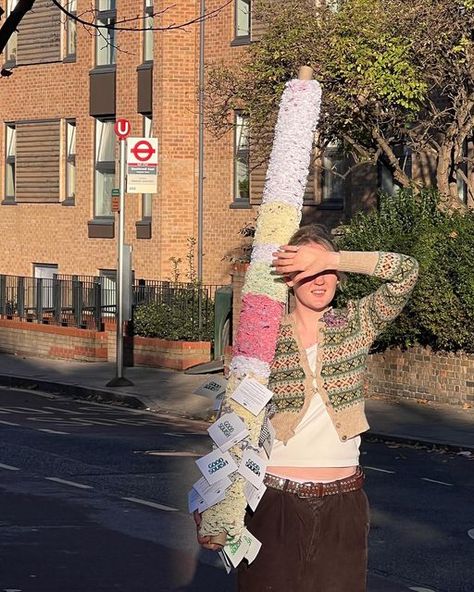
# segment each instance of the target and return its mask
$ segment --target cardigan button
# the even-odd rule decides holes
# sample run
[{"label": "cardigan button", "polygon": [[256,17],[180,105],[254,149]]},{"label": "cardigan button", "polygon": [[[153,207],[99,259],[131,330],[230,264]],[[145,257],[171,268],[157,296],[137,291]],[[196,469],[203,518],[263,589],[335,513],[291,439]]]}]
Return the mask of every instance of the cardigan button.
[{"label": "cardigan button", "polygon": [[347,436],[345,435],[344,435],[340,438],[344,441],[348,440],[347,439]]}]

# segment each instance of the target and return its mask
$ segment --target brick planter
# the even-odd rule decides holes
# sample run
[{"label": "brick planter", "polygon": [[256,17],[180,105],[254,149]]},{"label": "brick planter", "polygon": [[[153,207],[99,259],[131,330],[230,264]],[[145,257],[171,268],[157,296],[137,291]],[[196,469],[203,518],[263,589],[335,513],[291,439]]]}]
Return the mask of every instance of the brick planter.
[{"label": "brick planter", "polygon": [[107,361],[107,333],[67,327],[24,322],[14,320],[0,319],[0,352],[27,356],[77,360],[82,361]]},{"label": "brick planter", "polygon": [[184,370],[198,364],[211,361],[211,342],[205,342],[170,341],[156,338],[148,338],[136,336],[133,339],[133,366],[163,367],[178,370]]},{"label": "brick planter", "polygon": [[[27,356],[94,362],[115,361],[115,325],[112,321],[105,323],[105,331],[101,332],[75,328],[24,322],[16,320],[0,319],[0,352]],[[154,338],[135,337],[125,337],[124,358],[125,365],[163,367],[178,370],[184,370],[194,365],[211,361],[211,342],[201,342],[171,341]]]}]

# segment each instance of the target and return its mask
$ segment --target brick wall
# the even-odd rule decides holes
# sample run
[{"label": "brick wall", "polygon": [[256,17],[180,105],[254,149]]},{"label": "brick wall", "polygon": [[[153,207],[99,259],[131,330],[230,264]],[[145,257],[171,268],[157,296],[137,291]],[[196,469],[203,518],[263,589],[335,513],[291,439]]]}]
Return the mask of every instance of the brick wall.
[{"label": "brick wall", "polygon": [[[0,319],[0,352],[19,355],[57,359],[65,359],[92,362],[115,361],[115,326],[110,322],[104,332],[24,322],[13,320]],[[125,339],[124,363],[128,365],[171,368],[177,370],[183,370],[195,365],[211,361],[211,342],[175,342],[151,338],[134,337]]]},{"label": "brick wall", "polygon": [[20,355],[61,359],[70,359],[84,361],[107,361],[107,334],[93,331],[66,327],[51,326],[17,321],[0,319],[0,352]]},{"label": "brick wall", "polygon": [[405,397],[413,399],[460,405],[474,403],[474,354],[458,354],[435,353],[426,348],[417,347],[404,351],[397,349],[391,349],[379,354],[369,355],[368,370],[368,381],[370,394],[376,394],[392,397]]}]

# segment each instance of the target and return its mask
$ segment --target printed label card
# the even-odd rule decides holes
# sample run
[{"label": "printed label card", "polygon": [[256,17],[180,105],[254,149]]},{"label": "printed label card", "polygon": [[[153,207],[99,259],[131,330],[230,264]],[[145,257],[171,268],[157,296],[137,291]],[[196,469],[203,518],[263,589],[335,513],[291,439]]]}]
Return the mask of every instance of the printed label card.
[{"label": "printed label card", "polygon": [[243,534],[240,539],[234,543],[230,543],[224,546],[224,552],[234,567],[237,567],[242,560],[243,560],[247,553],[251,544],[251,541],[249,537],[245,537],[245,539]]},{"label": "printed label card", "polygon": [[244,493],[248,504],[253,511],[255,511],[261,500],[267,488],[263,481],[258,489],[248,481],[244,486]]},{"label": "printed label card", "polygon": [[220,449],[224,452],[250,434],[245,424],[236,413],[231,412],[223,415],[213,424],[207,430],[210,436]]},{"label": "printed label card", "polygon": [[227,383],[227,379],[222,376],[215,376],[198,387],[192,392],[198,395],[210,397],[217,397],[224,394],[226,390]]},{"label": "printed label card", "polygon": [[263,481],[267,466],[267,462],[256,452],[249,448],[244,451],[238,471],[243,477],[255,487],[259,489]]},{"label": "printed label card", "polygon": [[202,498],[193,487],[188,494],[188,507],[189,513],[193,513],[196,509],[200,514],[217,503],[224,500],[225,496],[225,492],[211,498],[206,499]]},{"label": "printed label card", "polygon": [[227,574],[229,574],[232,570],[232,566],[228,558],[223,550],[217,552],[222,561]]},{"label": "printed label card", "polygon": [[262,544],[259,540],[246,529],[244,529],[242,536],[246,542],[246,547],[249,540],[249,542],[245,556],[249,564],[252,563],[258,554],[261,548]]},{"label": "printed label card", "polygon": [[256,380],[246,377],[241,381],[239,385],[235,390],[231,397],[241,405],[255,415],[258,415],[272,397],[274,393]]},{"label": "printed label card", "polygon": [[220,496],[225,492],[227,488],[231,486],[232,482],[230,478],[226,477],[223,479],[212,485],[209,484],[206,478],[203,477],[195,483],[193,487],[202,498],[208,502],[212,502],[216,498]]},{"label": "printed label card", "polygon": [[271,453],[273,446],[275,438],[275,430],[269,419],[267,418],[264,423],[260,437],[259,444],[264,450],[268,458],[270,458]]},{"label": "printed label card", "polygon": [[195,461],[202,474],[211,485],[227,477],[238,469],[237,465],[229,452],[223,452],[219,449],[217,449]]}]

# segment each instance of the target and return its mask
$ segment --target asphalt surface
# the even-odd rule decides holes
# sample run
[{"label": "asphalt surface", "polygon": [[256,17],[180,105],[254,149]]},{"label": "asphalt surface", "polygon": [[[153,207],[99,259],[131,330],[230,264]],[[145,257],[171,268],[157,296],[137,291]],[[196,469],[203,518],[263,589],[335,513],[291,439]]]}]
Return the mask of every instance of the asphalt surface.
[{"label": "asphalt surface", "polygon": [[[193,525],[186,511],[186,492],[199,475],[193,461],[210,450],[205,423],[24,391],[0,390],[0,591],[87,592],[172,592],[234,591],[234,576],[226,576],[214,554],[200,551],[195,542]],[[367,473],[367,491],[372,507],[369,564],[369,592],[474,592],[474,457],[416,447],[372,441],[363,444],[362,461]]]}]

